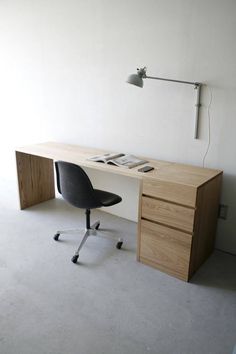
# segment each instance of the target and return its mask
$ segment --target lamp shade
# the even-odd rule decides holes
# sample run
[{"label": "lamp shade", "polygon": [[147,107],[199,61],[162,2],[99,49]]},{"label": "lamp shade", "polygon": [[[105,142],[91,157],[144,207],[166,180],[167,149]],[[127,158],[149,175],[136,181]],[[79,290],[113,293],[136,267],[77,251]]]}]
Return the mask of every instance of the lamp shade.
[{"label": "lamp shade", "polygon": [[143,86],[143,81],[142,77],[141,77],[137,74],[133,74],[129,75],[129,76],[127,80],[127,83],[129,83],[142,88]]}]

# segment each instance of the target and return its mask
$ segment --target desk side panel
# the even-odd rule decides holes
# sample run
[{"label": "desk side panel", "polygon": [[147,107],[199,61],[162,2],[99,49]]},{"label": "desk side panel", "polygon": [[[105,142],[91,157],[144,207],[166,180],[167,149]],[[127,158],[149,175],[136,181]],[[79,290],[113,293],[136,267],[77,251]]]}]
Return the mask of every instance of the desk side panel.
[{"label": "desk side panel", "polygon": [[141,229],[142,211],[142,194],[143,186],[143,182],[141,179],[139,186],[139,198],[138,215],[138,219],[137,236],[137,246],[136,257],[137,261],[140,261],[140,256],[141,238]]},{"label": "desk side panel", "polygon": [[221,188],[222,174],[221,174],[203,186],[199,188],[197,195],[196,216],[195,218],[192,248],[190,266],[190,278],[193,274],[209,256],[213,252],[214,246],[217,223],[219,205]]},{"label": "desk side panel", "polygon": [[55,196],[54,177],[53,160],[16,151],[16,160],[18,180],[18,184],[20,204],[20,208],[23,209],[34,205],[54,198]]}]

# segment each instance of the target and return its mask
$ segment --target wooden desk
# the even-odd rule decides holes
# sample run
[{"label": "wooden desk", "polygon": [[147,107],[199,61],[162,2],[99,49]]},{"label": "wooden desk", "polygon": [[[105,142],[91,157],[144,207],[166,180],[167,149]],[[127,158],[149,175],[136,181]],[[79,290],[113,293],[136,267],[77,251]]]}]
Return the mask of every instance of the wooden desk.
[{"label": "wooden desk", "polygon": [[100,163],[88,161],[87,159],[92,156],[105,153],[106,151],[71,145],[50,142],[18,148],[16,154],[20,204],[21,209],[23,209],[55,197],[53,160],[62,160],[98,170],[127,176],[139,179],[140,185],[139,212],[137,246],[137,260],[183,280],[188,281],[193,274],[213,251],[218,211],[222,171],[191,166],[187,165],[149,159],[149,165],[155,166],[155,170],[142,174],[137,171],[139,167],[131,169],[126,169]]}]

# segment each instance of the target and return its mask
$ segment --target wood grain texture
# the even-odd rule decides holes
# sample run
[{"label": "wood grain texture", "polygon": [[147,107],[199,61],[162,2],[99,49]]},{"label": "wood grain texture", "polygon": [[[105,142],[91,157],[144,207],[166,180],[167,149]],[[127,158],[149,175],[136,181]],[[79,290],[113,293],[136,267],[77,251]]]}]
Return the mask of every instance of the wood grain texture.
[{"label": "wood grain texture", "polygon": [[143,196],[142,201],[142,218],[150,220],[182,230],[187,232],[192,233],[193,229],[194,217],[195,210],[171,203]]},{"label": "wood grain texture", "polygon": [[16,152],[16,159],[18,179],[18,185],[20,204],[20,208],[23,209],[47,200],[55,198],[54,179],[53,160],[46,158],[31,155],[26,153]]},{"label": "wood grain texture", "polygon": [[222,178],[222,174],[221,174],[200,188],[199,188],[197,196],[197,208],[194,226],[194,232],[193,239],[191,260],[190,265],[190,274],[192,275],[209,256],[213,251],[214,247],[219,205]]},{"label": "wood grain texture", "polygon": [[142,196],[143,184],[141,180],[141,183],[139,185],[139,200],[138,213],[138,217],[137,234],[137,242],[136,257],[137,261],[140,261],[140,256],[141,238],[141,226],[142,208]]},{"label": "wood grain texture", "polygon": [[[144,174],[137,171],[141,166],[130,169],[89,161],[90,157],[107,153],[107,151],[73,145],[51,142],[22,147],[17,149],[16,154],[19,190],[21,208],[25,208],[43,201],[53,198],[55,194],[54,189],[53,160],[61,160],[109,173],[132,177],[140,180],[140,188],[137,246],[137,259],[144,263],[155,267],[167,273],[187,281],[212,251],[214,243],[214,238],[216,227],[222,171],[151,159],[141,156],[148,161],[147,165],[152,165],[154,170]],[[142,221],[141,217],[147,219]]]},{"label": "wood grain texture", "polygon": [[143,262],[161,270],[162,271],[186,281],[188,280],[189,265],[191,248],[192,236],[183,232],[171,229],[162,225],[159,225],[142,219],[141,224],[141,236],[140,259]]},{"label": "wood grain texture", "polygon": [[98,149],[75,145],[65,144],[53,142],[48,142],[46,143],[38,144],[16,148],[17,151],[33,155],[44,157],[55,160],[61,160],[74,163],[78,165],[112,173],[119,174],[142,179],[146,182],[150,180],[167,182],[185,186],[191,186],[196,188],[202,185],[222,172],[217,170],[198,167],[189,165],[179,164],[158,160],[154,160],[147,157],[140,157],[148,160],[147,165],[152,165],[155,169],[145,174],[138,172],[140,166],[130,169],[123,168],[90,161],[87,158],[97,155],[107,153],[107,151]]},{"label": "wood grain texture", "polygon": [[180,184],[171,182],[155,180],[151,179],[145,179],[143,183],[143,194],[155,197],[184,205],[194,207],[196,203],[196,194],[197,188],[195,187],[184,184]]}]

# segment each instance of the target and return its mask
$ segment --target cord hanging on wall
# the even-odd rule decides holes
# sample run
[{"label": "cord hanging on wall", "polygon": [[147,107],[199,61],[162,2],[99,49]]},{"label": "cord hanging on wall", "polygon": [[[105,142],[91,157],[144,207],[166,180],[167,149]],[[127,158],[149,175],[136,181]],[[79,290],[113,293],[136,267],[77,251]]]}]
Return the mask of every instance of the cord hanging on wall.
[{"label": "cord hanging on wall", "polygon": [[153,79],[172,82],[186,84],[193,85],[196,90],[196,110],[194,124],[194,139],[198,139],[198,126],[200,110],[201,102],[200,104],[201,88],[202,84],[198,82],[192,82],[179,80],[169,79],[157,77],[148,76],[146,75],[147,69],[146,67],[142,67],[144,68],[137,69],[137,74],[132,74],[128,77],[127,82],[134,85],[142,88],[143,86],[143,79]]}]

